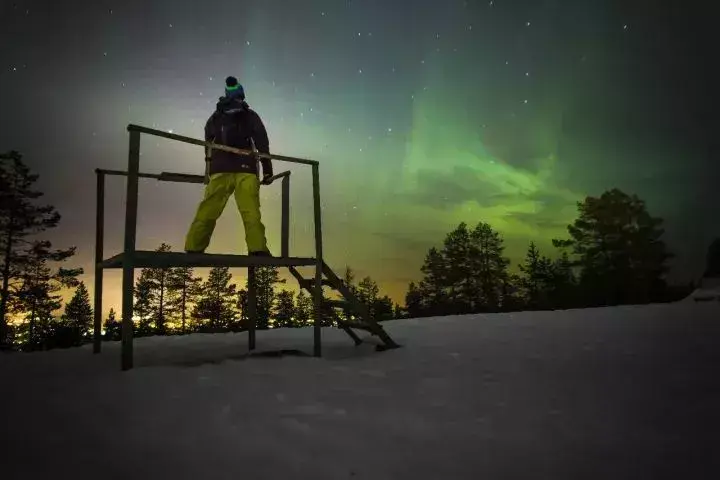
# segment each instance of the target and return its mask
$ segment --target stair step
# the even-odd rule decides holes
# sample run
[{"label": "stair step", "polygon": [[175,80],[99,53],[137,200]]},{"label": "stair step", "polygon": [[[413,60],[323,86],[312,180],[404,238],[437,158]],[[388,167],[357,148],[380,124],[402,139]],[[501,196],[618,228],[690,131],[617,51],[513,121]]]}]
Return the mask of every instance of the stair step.
[{"label": "stair step", "polygon": [[374,331],[373,327],[365,323],[360,322],[344,321],[340,324],[339,323],[340,328],[345,327],[372,332]]},{"label": "stair step", "polygon": [[[312,291],[315,287],[315,283],[314,279],[303,279],[300,281],[299,279],[300,286],[310,291]],[[333,287],[332,283],[328,280],[324,278],[322,280],[322,285],[324,286],[328,286]]]},{"label": "stair step", "polygon": [[351,303],[346,300],[339,300],[327,299],[323,301],[325,305],[335,308],[343,308],[341,309],[351,308]]}]

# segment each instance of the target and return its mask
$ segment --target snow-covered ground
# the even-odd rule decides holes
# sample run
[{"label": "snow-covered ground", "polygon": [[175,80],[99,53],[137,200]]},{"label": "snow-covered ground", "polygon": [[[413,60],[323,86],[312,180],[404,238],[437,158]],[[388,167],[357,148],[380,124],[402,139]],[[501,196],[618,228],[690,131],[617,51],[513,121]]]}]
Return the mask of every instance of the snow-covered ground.
[{"label": "snow-covered ground", "polygon": [[[380,353],[367,346],[356,348],[341,330],[324,330],[325,357],[246,358],[246,334],[210,335],[140,339],[136,341],[136,370],[120,373],[118,344],[105,344],[103,355],[94,356],[86,349],[0,356],[2,435],[0,470],[3,479],[279,479],[400,479],[425,480],[480,479],[720,479],[720,302],[692,303],[635,307],[418,319],[387,323],[386,328],[404,348]],[[312,349],[311,329],[258,332],[259,350]]]}]

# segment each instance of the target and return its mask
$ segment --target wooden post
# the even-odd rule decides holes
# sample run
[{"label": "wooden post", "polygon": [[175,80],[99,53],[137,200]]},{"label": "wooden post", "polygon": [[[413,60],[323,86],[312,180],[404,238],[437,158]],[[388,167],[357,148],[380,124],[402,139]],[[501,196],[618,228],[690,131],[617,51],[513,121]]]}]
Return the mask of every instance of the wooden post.
[{"label": "wooden post", "polygon": [[121,367],[123,371],[133,368],[133,319],[134,281],[134,260],[136,244],[136,234],[137,220],[140,141],[140,132],[131,129],[129,136],[129,150],[127,176],[126,207],[123,262],[122,293],[122,328]]},{"label": "wooden post", "polygon": [[248,311],[247,319],[248,325],[247,324],[248,334],[248,350],[254,350],[256,346],[256,329],[255,331],[257,316],[257,299],[256,276],[256,268],[251,265],[248,269],[248,301],[247,305]]},{"label": "wooden post", "polygon": [[94,320],[93,343],[93,353],[97,354],[101,352],[102,338],[102,307],[103,277],[104,271],[101,265],[103,259],[104,233],[104,191],[105,175],[103,172],[96,170],[96,178],[97,182],[96,193],[96,231],[95,254],[94,301]]},{"label": "wooden post", "polygon": [[314,215],[315,255],[316,261],[314,279],[314,349],[314,357],[320,357],[322,353],[321,340],[321,326],[323,293],[322,286],[323,264],[322,239],[321,216],[320,188],[319,181],[319,165],[313,164],[312,169]]},{"label": "wooden post", "polygon": [[282,178],[281,218],[281,256],[284,258],[289,257],[289,202],[290,180],[289,174]]}]

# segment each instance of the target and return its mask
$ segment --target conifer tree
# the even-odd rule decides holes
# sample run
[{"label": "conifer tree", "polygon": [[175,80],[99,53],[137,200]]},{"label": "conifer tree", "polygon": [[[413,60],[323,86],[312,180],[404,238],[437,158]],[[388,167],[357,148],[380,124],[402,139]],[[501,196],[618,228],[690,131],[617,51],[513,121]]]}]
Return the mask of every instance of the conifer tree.
[{"label": "conifer tree", "polygon": [[277,328],[289,328],[294,326],[295,314],[296,314],[294,294],[292,291],[282,290],[276,294],[276,304],[274,314],[274,318],[275,322],[273,326]]},{"label": "conifer tree", "polygon": [[313,317],[313,302],[311,297],[301,290],[296,297],[295,320],[294,325],[298,327],[302,327],[310,325]]},{"label": "conifer tree", "polygon": [[208,277],[202,285],[200,294],[192,312],[192,316],[199,324],[199,330],[216,331],[226,330],[234,321],[236,314],[237,298],[236,285],[231,283],[232,277],[228,267],[213,267],[210,271]]},{"label": "conifer tree", "polygon": [[667,262],[672,257],[661,238],[664,232],[662,219],[649,214],[645,202],[635,195],[629,195],[618,189],[613,189],[603,193],[600,197],[588,197],[578,204],[579,217],[568,227],[569,239],[552,241],[558,247],[569,248],[576,259],[576,266],[580,267],[580,283],[586,305],[609,305],[627,303],[645,303],[661,296],[666,288],[665,275],[668,269]]},{"label": "conifer tree", "polygon": [[117,318],[115,310],[112,307],[109,312],[108,317],[104,323],[104,336],[106,340],[111,340],[116,341],[121,339],[121,322]]},{"label": "conifer tree", "polygon": [[93,311],[90,302],[89,293],[83,282],[80,282],[72,298],[66,305],[63,319],[65,323],[71,330],[74,344],[78,345],[82,344],[85,339],[88,338],[93,321]]},{"label": "conifer tree", "polygon": [[202,279],[195,276],[193,267],[178,267],[170,270],[165,280],[166,284],[167,296],[165,311],[168,318],[179,319],[180,323],[180,330],[183,334],[187,332],[187,322],[190,316],[191,307],[196,301],[201,292]]},{"label": "conifer tree", "polygon": [[286,283],[284,279],[280,279],[277,267],[264,267],[256,267],[256,272],[255,276],[256,280],[257,304],[256,313],[257,313],[256,324],[256,329],[268,329],[276,298],[275,285]]},{"label": "conifer tree", "polygon": [[61,269],[52,273],[43,271],[48,267],[48,262],[63,262],[75,254],[75,249],[53,250],[50,243],[37,240],[34,236],[57,226],[61,218],[53,206],[37,204],[43,193],[34,188],[39,176],[31,171],[23,161],[20,152],[13,151],[0,155],[0,279],[2,283],[0,290],[0,349],[8,346],[8,324],[7,319],[11,304],[15,302],[15,309],[27,307],[36,310],[30,313],[31,322],[34,322],[38,307],[51,312],[58,307],[52,293],[53,288],[51,284],[62,284],[73,285],[73,279],[83,272],[79,269],[71,270]]}]

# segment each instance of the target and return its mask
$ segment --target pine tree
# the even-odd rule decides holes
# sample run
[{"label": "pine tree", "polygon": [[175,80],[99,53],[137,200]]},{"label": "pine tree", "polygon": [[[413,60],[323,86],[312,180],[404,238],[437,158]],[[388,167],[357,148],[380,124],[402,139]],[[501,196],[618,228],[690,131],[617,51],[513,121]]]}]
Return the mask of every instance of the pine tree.
[{"label": "pine tree", "polygon": [[549,296],[550,306],[555,309],[560,308],[569,308],[577,306],[577,280],[574,272],[572,263],[567,252],[563,251],[560,257],[553,262],[551,270],[552,274]]},{"label": "pine tree", "polygon": [[301,327],[310,325],[313,314],[313,302],[311,297],[307,295],[301,290],[296,297],[295,318],[294,326]]},{"label": "pine tree", "polygon": [[[508,272],[509,260],[503,255],[504,251],[503,241],[498,232],[494,231],[488,223],[480,222],[470,234],[472,244],[469,263],[470,269],[473,273],[472,289],[476,291],[479,296],[481,309],[488,311],[498,311],[503,305],[503,291],[508,282]],[[478,310],[473,307],[473,311]]]},{"label": "pine tree", "polygon": [[148,269],[142,269],[134,288],[134,306],[133,310],[134,318],[134,322],[137,321],[136,332],[137,336],[146,336],[152,334],[152,329],[153,299],[153,283],[150,278]]},{"label": "pine tree", "polygon": [[237,296],[236,285],[231,283],[232,277],[228,267],[213,267],[210,271],[208,277],[202,286],[200,294],[192,312],[192,317],[199,322],[199,329],[213,332],[227,329],[232,323],[236,315]]},{"label": "pine tree", "polygon": [[121,323],[116,317],[116,312],[112,307],[109,312],[108,317],[104,323],[104,336],[106,340],[117,341],[121,339]]},{"label": "pine tree", "polygon": [[[173,268],[165,267],[163,268],[148,268],[144,270],[150,291],[148,297],[152,311],[151,315],[153,320],[155,333],[162,335],[167,332],[167,328],[168,312],[166,311],[168,302],[167,287],[168,278],[171,274]],[[167,252],[171,251],[170,245],[163,243],[156,249],[156,252]]]},{"label": "pine tree", "polygon": [[538,249],[534,242],[531,242],[528,249],[524,263],[519,266],[520,271],[524,274],[517,283],[521,290],[525,298],[526,306],[531,309],[538,309],[550,307],[550,293],[553,286],[554,275],[553,266],[553,262],[548,258],[540,254]]},{"label": "pine tree", "polygon": [[27,335],[25,343],[32,348],[40,343],[42,339],[36,338],[35,326],[38,321],[47,322],[51,320],[54,312],[62,306],[60,291],[64,288],[76,287],[79,283],[77,277],[82,273],[82,269],[75,269],[53,268],[49,264],[62,262],[74,255],[76,249],[72,248],[64,250],[53,250],[50,241],[34,241],[28,249],[21,253],[16,253],[17,262],[15,275],[19,283],[12,293],[16,300],[11,304],[13,313],[23,314],[28,322]]},{"label": "pine tree", "polygon": [[409,318],[415,318],[422,317],[425,312],[423,306],[423,293],[420,289],[414,282],[410,282],[405,298],[405,309]]},{"label": "pine tree", "polygon": [[382,297],[376,298],[373,303],[372,311],[373,317],[377,321],[382,321],[389,320],[393,319],[394,315],[394,305],[392,300],[389,296],[385,295]]},{"label": "pine tree", "polygon": [[248,298],[248,291],[243,288],[238,291],[237,298],[237,303],[236,307],[239,313],[239,318],[237,322],[233,325],[233,329],[240,330],[246,329],[248,324],[249,319]]},{"label": "pine tree", "polygon": [[201,286],[202,278],[194,276],[194,271],[192,267],[177,267],[170,270],[165,280],[166,282],[167,297],[165,311],[168,318],[175,318],[180,320],[180,330],[183,334],[187,332],[187,320],[190,315],[191,307],[196,301],[198,296],[201,292]]},{"label": "pine tree", "polygon": [[368,276],[365,276],[359,283],[356,289],[356,296],[361,303],[367,306],[368,315],[372,318],[376,318],[377,312],[375,311],[379,293],[379,288],[374,280]]},{"label": "pine tree", "polygon": [[256,280],[257,304],[256,312],[257,316],[255,325],[257,329],[267,329],[269,324],[276,298],[275,285],[280,283],[284,284],[285,280],[279,278],[278,268],[274,267],[266,267],[256,267],[256,272],[255,276]]},{"label": "pine tree", "polygon": [[350,266],[346,266],[345,271],[343,277],[343,282],[353,295],[357,297],[357,288],[358,288],[355,284],[355,274],[353,270],[352,270]]},{"label": "pine tree", "polygon": [[447,267],[442,254],[437,248],[433,247],[428,252],[423,265],[421,269],[423,276],[418,286],[418,292],[421,300],[422,310],[424,315],[438,315],[447,311],[449,303],[449,297],[447,285]]},{"label": "pine tree", "polygon": [[666,262],[672,257],[661,238],[664,232],[662,219],[650,215],[644,202],[635,195],[628,195],[617,188],[603,193],[600,197],[589,197],[578,203],[579,217],[568,228],[571,239],[552,241],[557,247],[570,248],[577,259],[577,264],[580,268],[580,282],[586,302],[591,305],[609,305],[627,303],[645,303],[661,296],[666,288],[664,276],[668,269]]},{"label": "pine tree", "polygon": [[93,321],[93,311],[90,302],[89,293],[83,282],[80,282],[72,298],[66,305],[65,311],[63,319],[66,324],[71,330],[74,344],[78,345],[82,344],[85,339],[88,338]]},{"label": "pine tree", "polygon": [[295,317],[296,311],[293,291],[283,290],[277,294],[275,311],[274,314],[274,318],[275,322],[273,326],[277,328],[289,328],[294,326]]},{"label": "pine tree", "polygon": [[447,293],[446,308],[444,313],[465,314],[475,311],[478,300],[477,272],[473,270],[472,257],[474,250],[473,239],[467,225],[463,222],[446,236],[441,254],[443,270],[442,284]]},{"label": "pine tree", "polygon": [[400,319],[405,318],[406,314],[406,313],[405,309],[400,305],[401,304],[395,303],[393,309],[393,319]]},{"label": "pine tree", "polygon": [[[36,201],[42,197],[42,193],[33,188],[39,176],[32,173],[22,160],[22,155],[15,151],[0,155],[0,275],[2,282],[0,293],[0,349],[8,346],[8,327],[7,316],[11,302],[15,300],[20,304],[27,304],[26,300],[12,299],[15,293],[21,291],[27,296],[30,286],[27,282],[31,270],[37,267],[38,255],[44,255],[47,261],[63,261],[74,255],[74,249],[60,250],[51,250],[50,242],[40,242],[29,240],[34,236],[57,226],[61,218],[59,213],[51,205],[37,205]],[[58,280],[73,277],[69,273],[80,274],[79,270],[60,270],[53,277]],[[29,302],[37,307],[41,301]],[[34,261],[35,265],[27,264]],[[35,293],[41,294],[36,288]]]}]

